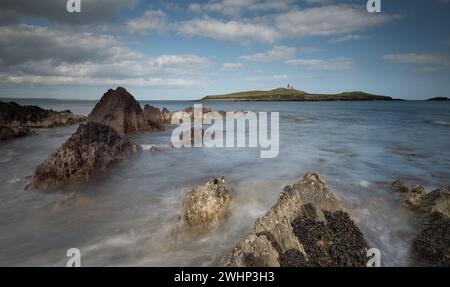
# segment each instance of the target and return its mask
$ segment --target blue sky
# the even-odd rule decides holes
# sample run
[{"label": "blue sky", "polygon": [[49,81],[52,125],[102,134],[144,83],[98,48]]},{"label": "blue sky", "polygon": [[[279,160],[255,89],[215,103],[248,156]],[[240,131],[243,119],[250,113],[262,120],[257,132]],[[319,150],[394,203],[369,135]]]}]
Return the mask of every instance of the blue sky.
[{"label": "blue sky", "polygon": [[39,97],[69,99],[97,99],[109,88],[124,86],[138,99],[157,100],[178,100],[195,99],[211,94],[218,94],[253,89],[272,89],[290,84],[299,89],[319,93],[333,93],[358,90],[405,99],[424,99],[436,96],[450,96],[450,0],[382,0],[382,13],[371,14],[366,11],[366,0],[337,1],[329,0],[209,0],[205,1],[81,0],[82,13],[69,14],[66,10],[66,0],[2,0],[0,7],[0,97]]}]

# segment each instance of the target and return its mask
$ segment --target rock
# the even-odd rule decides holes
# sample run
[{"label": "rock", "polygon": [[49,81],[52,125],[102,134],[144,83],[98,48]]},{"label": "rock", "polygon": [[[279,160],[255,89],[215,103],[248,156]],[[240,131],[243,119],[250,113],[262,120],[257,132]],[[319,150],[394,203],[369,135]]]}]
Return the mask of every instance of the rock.
[{"label": "rock", "polygon": [[164,130],[165,125],[165,121],[159,108],[154,107],[147,104],[146,104],[143,111],[144,113],[144,119],[151,128],[152,130],[156,130],[159,131]]},{"label": "rock", "polygon": [[220,177],[209,180],[204,186],[195,187],[192,191],[187,193],[183,203],[184,213],[184,219],[189,228],[197,230],[212,229],[220,225],[226,218],[229,206],[232,196],[232,188],[230,182],[224,177]]},{"label": "rock", "polygon": [[450,193],[448,189],[444,187],[439,188],[429,193],[428,194],[424,187],[419,185],[411,186],[404,182],[400,180],[396,180],[392,185],[394,191],[401,194],[405,199],[406,206],[410,208],[421,212],[426,215],[430,215],[433,211],[438,210],[442,212],[450,215],[450,211],[449,207],[450,203]]},{"label": "rock", "polygon": [[115,90],[111,89],[107,91],[96,105],[91,113],[88,117],[88,122],[94,122],[110,126],[111,127],[121,134],[134,134],[152,130],[152,127],[144,120],[144,113],[140,105],[130,93],[125,88],[119,87]]},{"label": "rock", "polygon": [[140,146],[118,134],[114,129],[108,126],[90,122],[92,123],[82,124],[74,134],[53,154],[42,163],[36,170],[32,178],[30,187],[39,189],[60,186],[66,184],[82,182],[86,181],[96,174],[105,172],[108,167],[113,164],[127,159],[138,152],[142,150]]},{"label": "rock", "polygon": [[442,187],[434,190],[429,193],[424,193],[420,198],[420,205],[419,207],[421,211],[427,214],[430,214],[437,211],[442,213],[450,217],[450,192],[448,188]]},{"label": "rock", "polygon": [[427,264],[431,266],[450,267],[450,217],[439,211],[436,211],[431,213],[426,224],[416,237],[413,244],[413,250],[416,256],[422,259]]},{"label": "rock", "polygon": [[209,180],[205,185],[196,187],[186,194],[185,198],[182,205],[184,211],[182,215],[176,216],[173,222],[172,236],[177,234],[175,233],[183,233],[188,232],[194,234],[202,234],[218,227],[226,220],[230,203],[232,198],[232,187],[229,181],[224,177],[220,177]]},{"label": "rock", "polygon": [[79,115],[74,115],[70,110],[59,112],[48,110],[35,106],[22,106],[14,102],[6,103],[0,101],[0,140],[2,140],[29,135],[32,128],[50,128],[62,126],[71,125],[85,121],[87,117]]},{"label": "rock", "polygon": [[449,189],[444,187],[438,188],[428,193],[422,186],[418,186],[412,187],[401,181],[394,181],[393,186],[394,190],[403,194],[406,198],[407,207],[417,212],[423,222],[423,226],[416,237],[413,242],[412,251],[419,261],[431,266],[439,266],[450,267],[450,193]]},{"label": "rock", "polygon": [[169,111],[167,108],[163,108],[162,113],[162,117],[163,119],[165,124],[167,125],[171,124],[171,120],[172,118],[173,112]]},{"label": "rock", "polygon": [[405,204],[411,208],[416,209],[420,207],[420,198],[424,193],[425,195],[426,191],[424,187],[419,185],[415,186],[410,186],[403,181],[401,180],[397,180],[393,182],[392,186],[394,191],[399,193],[406,198],[405,199]]},{"label": "rock", "polygon": [[6,140],[14,138],[23,137],[28,135],[32,132],[31,131],[30,129],[22,125],[0,125],[0,140]]},{"label": "rock", "polygon": [[277,203],[262,217],[256,221],[253,231],[237,244],[225,261],[225,266],[248,267],[254,267],[265,266],[269,267],[284,266],[366,266],[368,246],[360,230],[343,210],[343,203],[327,185],[324,179],[315,173],[307,173],[298,183],[284,188]]}]

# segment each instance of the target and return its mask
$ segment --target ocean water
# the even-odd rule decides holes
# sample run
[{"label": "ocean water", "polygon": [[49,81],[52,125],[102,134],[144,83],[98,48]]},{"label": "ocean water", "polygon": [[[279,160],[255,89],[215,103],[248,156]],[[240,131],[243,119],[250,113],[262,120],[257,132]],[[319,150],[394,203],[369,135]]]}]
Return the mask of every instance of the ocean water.
[{"label": "ocean water", "polygon": [[[173,149],[169,147],[171,133],[174,127],[169,127],[164,131],[133,136],[134,140],[144,146],[157,145],[159,152],[143,152],[139,158],[113,167],[105,174],[87,183],[45,192],[23,191],[36,166],[53,152],[76,130],[77,126],[38,130],[37,135],[0,143],[0,266],[65,266],[67,248],[79,248],[82,255],[80,263],[84,266],[220,266],[224,257],[251,229],[256,219],[261,216],[276,202],[283,186],[294,183],[308,171],[315,171],[324,176],[330,186],[344,201],[348,211],[363,232],[371,247],[380,249],[384,266],[406,266],[415,264],[410,255],[411,242],[420,225],[413,213],[402,207],[402,200],[393,194],[390,186],[393,181],[400,178],[412,184],[422,184],[429,190],[439,186],[450,186],[450,104],[442,102],[318,102],[204,103],[204,107],[232,111],[243,110],[280,112],[280,153],[276,159],[260,159],[260,149],[237,148],[195,149]],[[171,219],[182,211],[181,204],[184,195],[195,186],[203,184],[210,178],[221,175],[228,177],[232,182],[234,194],[230,218],[220,229],[199,238],[174,240],[168,235]],[[70,109],[77,113],[88,114],[96,102],[83,101],[21,100],[20,104],[34,104],[57,110]],[[157,106],[177,110],[192,106],[194,102],[149,102]],[[66,206],[57,204],[73,192],[78,192],[77,200]],[[304,117],[304,123],[296,123],[296,117]]]}]

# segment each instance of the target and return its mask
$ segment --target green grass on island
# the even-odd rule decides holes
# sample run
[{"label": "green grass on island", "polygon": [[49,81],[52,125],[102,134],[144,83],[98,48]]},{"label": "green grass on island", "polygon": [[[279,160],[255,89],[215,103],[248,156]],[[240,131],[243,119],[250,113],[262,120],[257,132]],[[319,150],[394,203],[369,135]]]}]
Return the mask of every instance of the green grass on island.
[{"label": "green grass on island", "polygon": [[385,101],[394,100],[390,97],[370,94],[358,91],[350,92],[345,92],[337,94],[317,94],[309,93],[291,88],[279,88],[267,91],[260,90],[240,92],[221,95],[212,95],[202,98],[201,101]]}]

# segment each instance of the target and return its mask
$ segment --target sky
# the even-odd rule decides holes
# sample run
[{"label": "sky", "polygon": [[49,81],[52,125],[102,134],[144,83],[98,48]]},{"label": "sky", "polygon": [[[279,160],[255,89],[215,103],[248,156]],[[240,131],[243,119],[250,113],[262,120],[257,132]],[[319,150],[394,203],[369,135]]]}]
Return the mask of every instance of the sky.
[{"label": "sky", "polygon": [[291,85],[298,89],[313,93],[336,93],[346,91],[360,91],[406,99],[425,99],[438,96],[450,96],[450,0],[381,0],[381,13],[369,13],[366,8],[367,0],[278,0],[179,0],[81,0],[81,13],[69,13],[66,8],[67,0],[0,0],[0,97],[23,98],[98,99],[110,88],[124,86],[139,100],[188,100],[210,95],[257,89],[264,90]]}]

